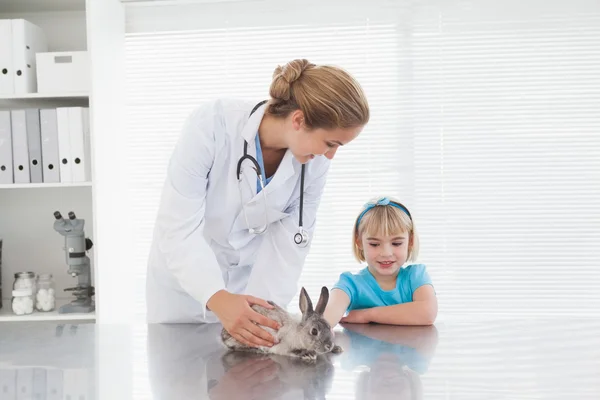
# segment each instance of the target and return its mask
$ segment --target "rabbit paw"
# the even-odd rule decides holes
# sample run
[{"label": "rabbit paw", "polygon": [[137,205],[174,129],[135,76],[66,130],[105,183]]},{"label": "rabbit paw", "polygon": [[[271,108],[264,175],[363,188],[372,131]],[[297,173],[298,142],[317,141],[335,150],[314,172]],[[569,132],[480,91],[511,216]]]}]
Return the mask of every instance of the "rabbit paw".
[{"label": "rabbit paw", "polygon": [[298,357],[305,361],[312,361],[316,360],[317,356],[317,353],[313,350],[299,349],[297,349],[292,351],[293,354]]},{"label": "rabbit paw", "polygon": [[331,352],[335,354],[339,354],[343,352],[344,351],[342,347],[338,345],[335,345],[331,351]]}]

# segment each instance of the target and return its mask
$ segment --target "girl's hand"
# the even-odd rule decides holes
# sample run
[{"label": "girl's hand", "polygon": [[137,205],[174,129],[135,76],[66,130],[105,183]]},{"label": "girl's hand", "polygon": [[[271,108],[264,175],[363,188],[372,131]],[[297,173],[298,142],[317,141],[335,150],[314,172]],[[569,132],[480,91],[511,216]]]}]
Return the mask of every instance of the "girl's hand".
[{"label": "girl's hand", "polygon": [[340,323],[370,323],[371,321],[369,317],[368,310],[369,309],[362,309],[358,310],[353,310],[349,312],[347,316],[343,317],[340,321]]},{"label": "girl's hand", "polygon": [[277,331],[281,326],[275,321],[255,311],[251,307],[254,303],[269,309],[275,308],[264,300],[252,296],[233,294],[226,291],[219,291],[209,301],[208,306],[220,320],[225,330],[231,334],[235,339],[244,344],[251,347],[265,346],[270,347],[275,343],[274,337],[268,332],[257,324],[269,327]]}]

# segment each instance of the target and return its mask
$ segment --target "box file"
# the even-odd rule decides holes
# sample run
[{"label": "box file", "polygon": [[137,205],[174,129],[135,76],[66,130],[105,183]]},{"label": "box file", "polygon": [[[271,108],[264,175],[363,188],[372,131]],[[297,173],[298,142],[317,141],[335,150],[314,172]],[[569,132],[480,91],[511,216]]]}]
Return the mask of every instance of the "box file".
[{"label": "box file", "polygon": [[14,82],[13,57],[12,44],[13,46],[12,35],[12,23],[10,19],[0,20],[0,95],[9,95],[14,94]]},{"label": "box file", "polygon": [[91,180],[90,145],[89,108],[85,107],[61,107],[56,109],[57,113],[57,120],[58,142],[60,162],[60,182],[86,182]]},{"label": "box file", "polygon": [[13,153],[11,119],[11,112],[7,110],[5,111],[0,111],[0,184],[10,184],[14,183],[13,168]]},{"label": "box file", "polygon": [[33,387],[33,368],[18,368],[17,371],[17,393],[16,400],[28,400],[32,399]]},{"label": "box file", "polygon": [[33,368],[33,381],[32,400],[46,400],[47,376],[47,369],[43,368]]},{"label": "box file", "polygon": [[2,393],[2,398],[11,399],[17,399],[17,370],[13,369],[0,369],[0,393]]},{"label": "box file", "polygon": [[72,164],[71,159],[72,159],[70,142],[69,131],[69,107],[60,107],[56,109],[57,113],[57,124],[58,142],[60,165],[59,172],[60,170],[60,182],[67,183],[73,182],[72,173]]},{"label": "box file", "polygon": [[85,107],[73,107],[69,109],[69,128],[71,160],[72,182],[85,182],[90,180],[90,168],[89,157],[90,153],[89,148],[89,110]]},{"label": "box file", "polygon": [[43,183],[42,166],[42,156],[41,139],[40,124],[39,109],[26,109],[26,124],[29,156],[30,180],[31,183]]},{"label": "box file", "polygon": [[43,177],[44,183],[60,183],[60,171],[59,148],[58,138],[57,115],[57,109],[40,109],[40,116],[41,139],[42,149],[43,171]]},{"label": "box file", "polygon": [[11,110],[12,134],[13,156],[14,183],[30,183],[29,154],[27,135],[27,131],[26,114],[25,110]]},{"label": "box file", "polygon": [[64,400],[63,391],[64,383],[63,370],[59,369],[48,369],[46,373],[46,400]]},{"label": "box file", "polygon": [[11,19],[12,33],[12,51],[14,82],[14,94],[37,93],[37,67],[36,54],[42,52],[47,52],[48,50],[45,34],[41,28],[24,19]]}]

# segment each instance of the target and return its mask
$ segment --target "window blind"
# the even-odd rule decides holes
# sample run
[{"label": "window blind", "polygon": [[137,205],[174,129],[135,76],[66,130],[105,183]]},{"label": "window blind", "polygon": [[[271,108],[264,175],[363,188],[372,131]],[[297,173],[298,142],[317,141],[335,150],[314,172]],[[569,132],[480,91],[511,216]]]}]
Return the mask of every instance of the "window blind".
[{"label": "window blind", "polygon": [[302,5],[270,2],[237,3],[233,10],[228,3],[135,7],[128,11],[126,40],[127,160],[124,170],[131,207],[134,267],[137,273],[136,318],[145,318],[145,272],[152,228],[168,160],[186,115],[201,102],[221,95],[260,99],[266,98],[273,68],[296,57],[343,66],[363,84],[373,112],[371,122],[356,141],[340,150],[333,162],[318,217],[317,233],[300,282],[315,297],[322,285],[331,286],[342,271],[362,269],[351,256],[351,226],[362,204],[374,196],[391,194],[407,205],[413,213],[421,239],[421,262],[426,263],[440,299],[440,315],[523,315],[600,313],[599,260],[600,214],[597,207],[600,191],[600,116],[596,108],[600,95],[599,43],[600,37],[599,6],[594,2],[547,3],[541,4],[508,2],[500,9],[492,2],[382,2],[378,4],[357,4],[356,10],[336,3]]},{"label": "window blind", "polygon": [[414,143],[414,204],[423,237],[423,255],[434,272],[442,314],[481,316],[491,315],[524,316],[600,314],[600,247],[598,243],[600,236],[600,111],[600,3],[583,1],[561,2],[467,2],[454,1],[421,8],[412,21],[410,42],[411,62],[408,99],[410,124]]},{"label": "window blind", "polygon": [[[127,6],[126,62],[127,148],[123,172],[132,227],[136,321],[145,319],[145,271],[155,214],[168,160],[186,115],[201,102],[221,95],[265,99],[274,67],[295,58],[341,65],[355,75],[367,93],[373,114],[371,123],[356,141],[339,151],[333,163],[319,212],[317,233],[300,282],[315,297],[322,285],[332,286],[341,271],[361,269],[351,256],[351,226],[364,201],[381,194],[394,195],[412,210],[421,239],[420,261],[426,264],[435,285],[440,304],[439,317],[528,317],[582,314],[600,315],[600,245],[600,155],[600,48],[600,3],[577,0],[567,2],[507,1],[452,1],[304,2],[219,2],[202,4],[162,1],[160,6]],[[336,375],[337,382],[328,398],[351,398],[355,375],[349,370]],[[136,382],[148,382],[143,366],[137,365]],[[145,348],[137,348],[138,360],[143,363]],[[138,399],[149,394],[136,393]]]}]

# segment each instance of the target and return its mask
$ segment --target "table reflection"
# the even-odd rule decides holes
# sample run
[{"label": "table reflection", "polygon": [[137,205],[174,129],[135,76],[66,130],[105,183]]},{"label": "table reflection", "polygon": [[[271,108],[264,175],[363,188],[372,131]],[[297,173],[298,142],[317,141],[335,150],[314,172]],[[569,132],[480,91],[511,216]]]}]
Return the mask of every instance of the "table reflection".
[{"label": "table reflection", "polygon": [[189,399],[208,398],[213,400],[236,399],[323,399],[332,393],[345,393],[342,398],[361,399],[423,399],[421,376],[426,373],[437,346],[438,334],[436,326],[408,327],[381,325],[347,324],[336,330],[336,342],[344,348],[344,353],[321,356],[315,361],[309,362],[283,356],[228,351],[221,345],[219,336],[221,328],[219,324],[199,324],[148,325],[148,354],[150,382],[154,399]]}]

